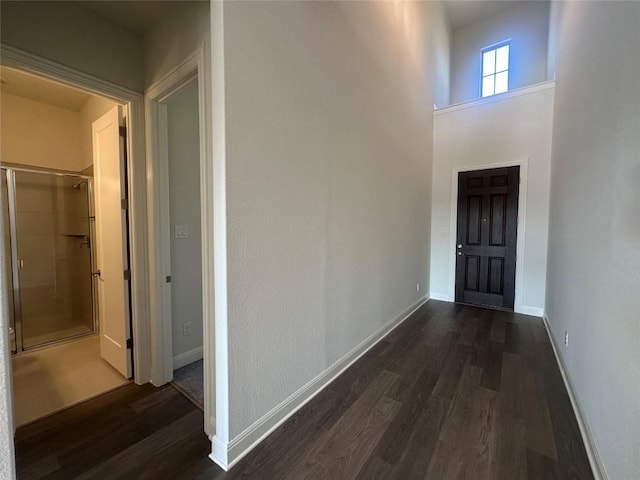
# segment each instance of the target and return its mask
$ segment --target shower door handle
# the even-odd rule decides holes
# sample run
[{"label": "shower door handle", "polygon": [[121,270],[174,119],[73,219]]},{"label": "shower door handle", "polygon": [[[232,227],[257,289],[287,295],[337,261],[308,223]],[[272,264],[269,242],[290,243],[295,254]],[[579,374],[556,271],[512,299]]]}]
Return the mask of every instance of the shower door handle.
[{"label": "shower door handle", "polygon": [[98,270],[94,272],[92,272],[92,277],[96,278],[101,276],[101,272],[102,271]]}]

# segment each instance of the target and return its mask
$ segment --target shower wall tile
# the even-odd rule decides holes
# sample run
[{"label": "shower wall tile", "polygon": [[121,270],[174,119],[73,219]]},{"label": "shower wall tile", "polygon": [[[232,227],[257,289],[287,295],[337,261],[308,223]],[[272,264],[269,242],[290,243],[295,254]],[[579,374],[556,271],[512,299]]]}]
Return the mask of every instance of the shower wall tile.
[{"label": "shower wall tile", "polygon": [[46,287],[53,290],[55,283],[55,264],[53,256],[45,256],[39,257],[36,256],[32,257],[24,257],[24,265],[20,272],[20,286],[22,290],[34,287]]},{"label": "shower wall tile", "polygon": [[88,213],[86,199],[86,186],[78,190],[71,188],[64,188],[60,201],[64,206],[61,213],[59,207],[57,214],[59,233],[70,234],[89,234],[88,219]]},{"label": "shower wall tile", "polygon": [[17,225],[20,236],[32,234],[46,234],[53,235],[54,231],[54,219],[50,212],[35,212],[18,210],[17,215]]},{"label": "shower wall tile", "polygon": [[23,212],[53,212],[53,205],[51,188],[51,182],[39,182],[39,184],[34,186],[30,185],[21,188],[17,195],[17,203],[18,211]]},{"label": "shower wall tile", "polygon": [[26,259],[36,257],[48,257],[53,258],[55,255],[55,245],[53,241],[54,236],[48,233],[44,234],[22,234],[21,231],[18,252],[20,258]]},{"label": "shower wall tile", "polygon": [[52,288],[48,287],[42,287],[40,288],[25,288],[21,289],[21,295],[23,316],[29,320],[26,324],[38,323],[35,319],[48,315],[50,315],[52,312],[63,311],[64,303],[61,298],[56,298]]},{"label": "shower wall tile", "polygon": [[81,246],[83,239],[65,235],[57,235],[55,239],[54,245],[55,253],[56,258],[61,259],[69,259],[77,256],[80,250],[86,249],[86,246]]}]

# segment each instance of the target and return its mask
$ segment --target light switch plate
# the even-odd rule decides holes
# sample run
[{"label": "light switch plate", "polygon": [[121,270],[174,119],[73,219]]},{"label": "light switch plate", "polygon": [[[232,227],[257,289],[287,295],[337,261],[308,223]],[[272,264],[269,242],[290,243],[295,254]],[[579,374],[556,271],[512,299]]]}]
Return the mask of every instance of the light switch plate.
[{"label": "light switch plate", "polygon": [[188,238],[189,236],[188,231],[188,227],[183,225],[175,225],[175,238],[181,239]]}]

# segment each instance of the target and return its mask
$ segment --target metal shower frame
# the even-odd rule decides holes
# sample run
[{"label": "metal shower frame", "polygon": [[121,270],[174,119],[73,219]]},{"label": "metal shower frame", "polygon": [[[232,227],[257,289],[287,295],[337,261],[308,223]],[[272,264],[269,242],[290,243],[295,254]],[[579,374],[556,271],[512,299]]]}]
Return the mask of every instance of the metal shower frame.
[{"label": "metal shower frame", "polygon": [[[54,344],[63,343],[81,337],[96,334],[99,328],[96,283],[93,273],[96,268],[95,249],[95,216],[93,186],[93,177],[73,172],[41,168],[34,168],[19,166],[12,164],[3,164],[0,168],[6,172],[8,203],[11,262],[11,270],[6,273],[12,277],[13,323],[15,334],[15,350],[12,354],[18,354]],[[22,172],[55,176],[76,178],[87,181],[90,264],[91,276],[92,310],[93,330],[87,333],[66,337],[62,339],[51,341],[25,349],[22,332],[22,307],[20,293],[20,270],[17,240],[17,216],[16,193],[15,172]]]}]

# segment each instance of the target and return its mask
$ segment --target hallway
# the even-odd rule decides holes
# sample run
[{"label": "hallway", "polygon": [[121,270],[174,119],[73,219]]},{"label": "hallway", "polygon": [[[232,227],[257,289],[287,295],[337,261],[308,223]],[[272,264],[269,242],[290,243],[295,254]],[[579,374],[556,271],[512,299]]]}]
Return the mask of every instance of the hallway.
[{"label": "hallway", "polygon": [[453,478],[486,479],[593,478],[575,417],[547,336],[540,318],[431,301],[384,339],[226,474],[206,457],[209,444],[202,430],[202,414],[171,387],[160,388],[128,386],[17,431],[16,443],[19,478],[108,478],[345,479],[446,479]]}]

